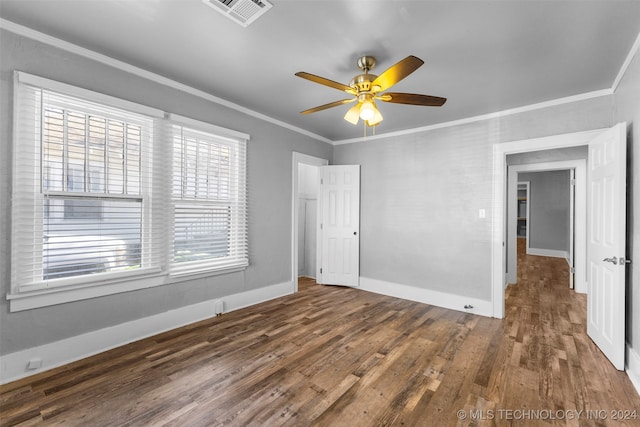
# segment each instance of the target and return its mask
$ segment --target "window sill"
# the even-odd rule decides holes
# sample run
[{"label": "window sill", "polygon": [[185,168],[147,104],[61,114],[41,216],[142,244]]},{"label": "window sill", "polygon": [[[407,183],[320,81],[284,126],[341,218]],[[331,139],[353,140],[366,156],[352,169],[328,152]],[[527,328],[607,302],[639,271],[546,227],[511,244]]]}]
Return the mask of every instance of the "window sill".
[{"label": "window sill", "polygon": [[16,312],[65,303],[93,298],[137,290],[153,287],[169,283],[166,274],[162,274],[157,270],[141,276],[102,283],[88,283],[77,285],[28,291],[8,294],[9,306],[10,312]]},{"label": "window sill", "polygon": [[117,280],[106,281],[102,283],[87,283],[54,288],[48,288],[8,294],[6,298],[9,302],[9,312],[16,312],[66,303],[138,290],[185,281],[232,273],[245,270],[248,266],[236,266],[228,268],[170,275],[159,270],[153,270],[141,275],[134,277],[121,278]]}]

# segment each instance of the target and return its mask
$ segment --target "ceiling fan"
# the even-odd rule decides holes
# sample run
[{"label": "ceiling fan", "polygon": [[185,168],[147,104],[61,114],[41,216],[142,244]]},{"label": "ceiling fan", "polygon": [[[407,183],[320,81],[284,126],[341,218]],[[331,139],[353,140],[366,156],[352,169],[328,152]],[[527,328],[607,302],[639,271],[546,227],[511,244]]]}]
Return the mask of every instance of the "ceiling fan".
[{"label": "ceiling fan", "polygon": [[364,120],[368,126],[375,126],[382,122],[383,118],[375,103],[376,100],[393,103],[427,106],[441,106],[446,102],[446,98],[419,94],[392,92],[382,93],[412,73],[425,62],[420,59],[411,55],[391,66],[379,76],[368,73],[377,64],[374,56],[362,56],[357,61],[357,65],[364,73],[354,77],[348,86],[319,76],[304,72],[297,72],[296,76],[330,87],[343,91],[354,97],[340,100],[303,111],[300,114],[308,114],[357,101],[356,105],[352,106],[343,118],[353,124],[357,124],[359,119]]}]

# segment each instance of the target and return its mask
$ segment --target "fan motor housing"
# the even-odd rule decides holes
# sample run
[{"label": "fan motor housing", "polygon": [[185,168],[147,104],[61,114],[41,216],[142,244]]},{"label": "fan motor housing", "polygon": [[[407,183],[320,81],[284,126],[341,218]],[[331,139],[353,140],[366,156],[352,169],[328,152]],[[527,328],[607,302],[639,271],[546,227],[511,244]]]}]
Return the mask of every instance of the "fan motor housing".
[{"label": "fan motor housing", "polygon": [[372,83],[378,76],[371,74],[361,74],[353,78],[348,86],[355,88],[359,92],[369,92],[374,90]]}]

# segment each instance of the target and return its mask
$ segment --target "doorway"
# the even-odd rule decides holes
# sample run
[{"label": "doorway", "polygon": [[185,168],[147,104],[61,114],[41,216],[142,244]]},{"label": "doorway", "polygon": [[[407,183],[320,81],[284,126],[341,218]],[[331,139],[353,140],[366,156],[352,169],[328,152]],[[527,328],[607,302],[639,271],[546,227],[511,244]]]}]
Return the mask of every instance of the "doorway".
[{"label": "doorway", "polygon": [[316,259],[318,211],[318,167],[306,164],[299,164],[298,215],[298,277],[316,278]]},{"label": "doorway", "polygon": [[[517,190],[517,178],[516,174],[511,181],[515,185],[507,187],[508,180],[507,155],[587,145],[594,138],[607,129],[594,130],[498,144],[494,145],[493,154],[494,175],[492,204],[493,208],[492,236],[492,272],[491,276],[492,288],[493,316],[497,318],[504,318],[504,311],[505,289],[510,270],[507,269],[507,251],[511,248],[515,256],[515,222],[512,228],[512,234],[508,232],[509,224],[506,220],[507,216],[508,201],[513,200],[515,210],[515,194]],[[510,247],[508,244],[510,235],[514,236]],[[507,197],[508,191],[513,191],[511,196]]]},{"label": "doorway", "polygon": [[296,152],[293,152],[292,169],[292,227],[291,254],[292,260],[291,281],[294,293],[298,291],[298,278],[301,272],[311,274],[318,268],[315,264],[316,253],[314,236],[317,229],[317,183],[319,167],[328,165],[328,160]]},{"label": "doorway", "polygon": [[[545,151],[546,156],[552,160],[555,156],[566,155],[584,156],[585,158],[575,160],[553,161],[508,166],[506,245],[506,272],[505,285],[517,283],[517,242],[520,231],[519,227],[526,224],[526,254],[564,258],[573,273],[568,275],[568,286],[581,293],[586,293],[586,214],[587,208],[586,191],[586,146],[578,146],[572,151]],[[526,203],[522,203],[522,199],[518,194],[518,181],[527,182]],[[531,208],[534,203],[537,207],[534,220],[537,230],[534,234],[535,239],[531,239]],[[531,179],[534,179],[539,203],[535,204],[535,197],[530,194]],[[508,162],[511,156],[507,156]]]}]

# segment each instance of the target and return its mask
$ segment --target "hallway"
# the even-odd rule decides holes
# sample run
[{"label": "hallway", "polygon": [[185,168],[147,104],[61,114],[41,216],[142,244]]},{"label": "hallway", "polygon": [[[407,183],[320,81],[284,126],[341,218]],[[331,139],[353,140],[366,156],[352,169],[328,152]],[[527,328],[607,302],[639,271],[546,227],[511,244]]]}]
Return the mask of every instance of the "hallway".
[{"label": "hallway", "polygon": [[639,410],[637,418],[628,421],[630,425],[640,425],[640,404],[638,396],[624,373],[616,370],[586,334],[586,294],[576,293],[569,288],[569,268],[565,259],[526,255],[526,239],[518,238],[518,283],[507,288],[506,293],[505,338],[511,349],[510,363],[521,378],[532,378],[527,386],[523,380],[517,392],[526,394],[529,388],[533,396],[537,394],[540,399],[557,408],[588,411]]}]

